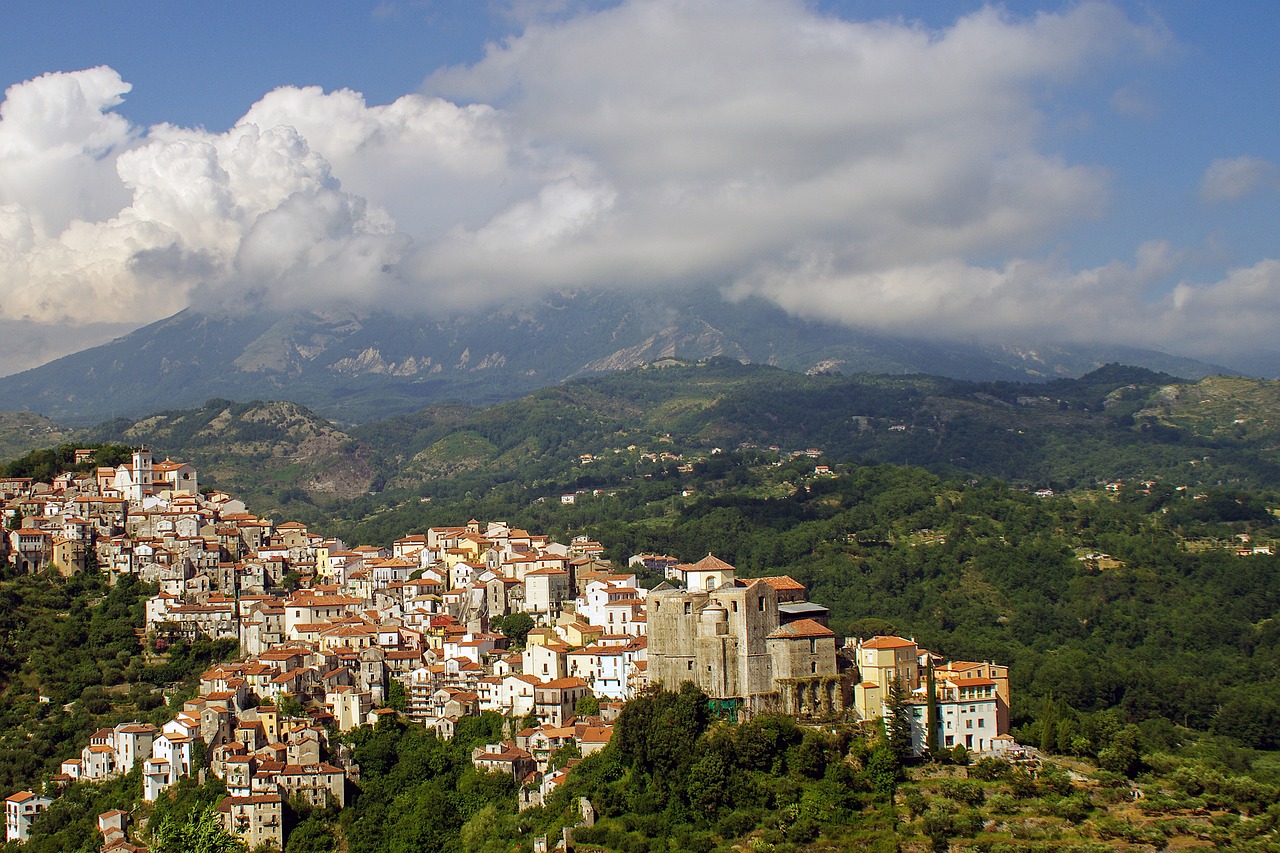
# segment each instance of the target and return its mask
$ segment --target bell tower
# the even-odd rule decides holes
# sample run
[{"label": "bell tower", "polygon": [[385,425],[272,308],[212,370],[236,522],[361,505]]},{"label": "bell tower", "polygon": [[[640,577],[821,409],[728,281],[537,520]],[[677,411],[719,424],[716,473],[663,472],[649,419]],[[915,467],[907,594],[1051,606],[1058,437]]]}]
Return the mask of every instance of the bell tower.
[{"label": "bell tower", "polygon": [[152,492],[153,461],[152,452],[144,445],[142,445],[133,452],[133,480],[143,494]]}]

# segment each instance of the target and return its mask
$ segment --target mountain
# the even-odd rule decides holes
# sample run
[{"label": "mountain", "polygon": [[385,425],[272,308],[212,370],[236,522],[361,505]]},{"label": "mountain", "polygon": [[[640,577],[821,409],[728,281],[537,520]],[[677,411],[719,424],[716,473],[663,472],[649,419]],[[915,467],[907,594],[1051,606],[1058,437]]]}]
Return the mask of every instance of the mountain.
[{"label": "mountain", "polygon": [[340,308],[283,314],[256,312],[235,316],[185,311],[102,345],[0,380],[0,410],[35,411],[64,423],[82,425],[161,410],[197,406],[210,398],[294,400],[340,423],[365,423],[446,400],[486,403],[515,398],[574,377],[632,368],[672,358],[691,360],[720,356],[807,373],[924,373],[976,380],[1034,381],[1081,374],[1113,360],[1196,378],[1229,370],[1156,352],[1124,348],[1014,347],[901,338],[798,319],[763,301],[726,302],[714,290],[655,294],[592,292],[554,294],[530,304],[430,319],[412,312],[374,312]]}]

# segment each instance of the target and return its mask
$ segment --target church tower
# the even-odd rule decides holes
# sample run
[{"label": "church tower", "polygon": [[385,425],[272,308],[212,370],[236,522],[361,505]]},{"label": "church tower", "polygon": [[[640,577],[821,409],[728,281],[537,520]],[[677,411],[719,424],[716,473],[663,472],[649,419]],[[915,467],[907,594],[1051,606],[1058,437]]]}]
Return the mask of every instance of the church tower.
[{"label": "church tower", "polygon": [[143,445],[133,452],[133,481],[143,495],[152,493],[153,459],[151,451]]}]

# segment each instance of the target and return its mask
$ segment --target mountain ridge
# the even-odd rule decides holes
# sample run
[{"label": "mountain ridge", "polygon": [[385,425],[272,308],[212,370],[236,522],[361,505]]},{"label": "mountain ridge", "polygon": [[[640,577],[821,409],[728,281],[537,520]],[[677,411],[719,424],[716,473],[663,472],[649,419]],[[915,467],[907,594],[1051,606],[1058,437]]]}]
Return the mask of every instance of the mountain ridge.
[{"label": "mountain ridge", "polygon": [[1117,347],[1016,347],[911,339],[796,319],[762,299],[728,303],[711,290],[651,295],[602,291],[554,294],[531,304],[441,318],[422,317],[409,306],[404,312],[372,312],[340,307],[287,314],[214,315],[189,309],[100,346],[0,379],[0,410],[33,411],[75,427],[167,409],[197,406],[209,399],[290,399],[340,423],[364,423],[450,399],[486,403],[509,400],[568,379],[637,367],[672,357],[688,360],[725,356],[749,363],[769,364],[797,372],[928,374],[983,381],[1037,381],[1079,375],[1110,361],[1122,361],[1193,378],[1228,370],[1158,352]]}]

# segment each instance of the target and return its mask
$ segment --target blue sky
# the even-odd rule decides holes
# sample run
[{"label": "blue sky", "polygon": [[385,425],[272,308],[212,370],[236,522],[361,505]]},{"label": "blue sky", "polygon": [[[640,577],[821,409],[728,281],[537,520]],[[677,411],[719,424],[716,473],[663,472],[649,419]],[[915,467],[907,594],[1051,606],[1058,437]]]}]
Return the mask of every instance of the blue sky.
[{"label": "blue sky", "polygon": [[1019,342],[1120,340],[1247,367],[1278,348],[1271,330],[1280,318],[1280,118],[1280,4],[1269,2],[1033,3],[741,0],[347,2],[182,4],[161,2],[5,4],[0,8],[0,80],[9,90],[0,123],[0,328],[28,345],[0,369],[17,369],[195,304],[267,299],[285,308],[338,297],[442,311],[564,287],[720,285],[728,298],[761,295],[798,314],[897,331]]}]

